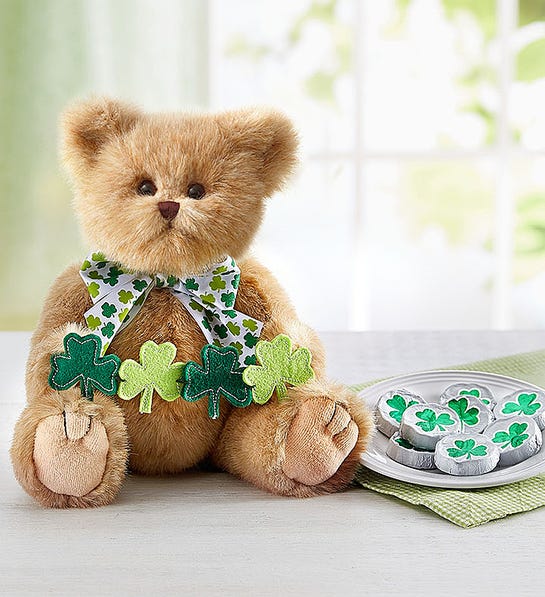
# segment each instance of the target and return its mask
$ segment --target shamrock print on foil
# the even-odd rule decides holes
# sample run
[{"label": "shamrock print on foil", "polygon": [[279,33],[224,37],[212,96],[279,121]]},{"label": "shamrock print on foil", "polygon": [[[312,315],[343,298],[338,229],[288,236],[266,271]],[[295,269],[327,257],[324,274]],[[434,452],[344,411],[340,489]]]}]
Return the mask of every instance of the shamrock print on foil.
[{"label": "shamrock print on foil", "polygon": [[91,401],[93,400],[93,389],[96,389],[107,395],[114,395],[117,390],[117,375],[120,365],[120,359],[115,355],[99,356],[102,348],[101,340],[98,336],[91,334],[84,336],[74,333],[69,333],[63,338],[64,354],[52,354],[51,359],[51,371],[49,377],[49,385],[56,390],[66,390],[79,382],[82,396]]},{"label": "shamrock print on foil", "polygon": [[447,448],[448,455],[454,458],[458,458],[466,456],[466,459],[470,459],[474,456],[487,456],[487,447],[484,445],[476,445],[476,441],[472,438],[467,440],[455,440],[454,443],[457,448]]},{"label": "shamrock print on foil", "polygon": [[422,419],[415,424],[421,427],[422,430],[426,432],[431,432],[437,427],[440,431],[444,431],[447,426],[455,425],[455,422],[448,413],[443,413],[438,416],[435,414],[433,410],[428,408],[422,411],[416,412],[416,418]]}]

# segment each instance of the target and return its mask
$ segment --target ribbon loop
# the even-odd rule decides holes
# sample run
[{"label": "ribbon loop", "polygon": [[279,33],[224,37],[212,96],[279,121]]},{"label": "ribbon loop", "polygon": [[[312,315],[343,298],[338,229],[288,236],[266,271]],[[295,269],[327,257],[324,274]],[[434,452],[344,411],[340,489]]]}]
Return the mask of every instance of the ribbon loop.
[{"label": "ribbon loop", "polygon": [[107,260],[101,253],[93,253],[83,262],[80,273],[94,304],[85,314],[86,325],[103,339],[102,355],[105,353],[114,336],[133,320],[153,288],[163,288],[169,291],[181,302],[198,324],[207,341],[218,346],[233,346],[238,350],[240,363],[246,365],[255,362],[254,349],[262,330],[263,323],[234,309],[235,302],[240,280],[240,271],[234,260],[230,257],[215,265],[207,272],[183,279],[158,273],[154,277],[125,270],[121,265]]}]

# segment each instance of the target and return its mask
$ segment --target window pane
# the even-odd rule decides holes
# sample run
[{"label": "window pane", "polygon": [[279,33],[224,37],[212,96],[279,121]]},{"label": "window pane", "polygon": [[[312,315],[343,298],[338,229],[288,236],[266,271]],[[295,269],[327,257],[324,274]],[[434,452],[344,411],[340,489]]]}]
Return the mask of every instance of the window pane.
[{"label": "window pane", "polygon": [[353,275],[353,253],[352,249],[354,222],[353,216],[354,204],[353,178],[354,172],[352,164],[344,162],[309,162],[301,169],[300,174],[285,193],[271,199],[256,248],[256,254],[278,277],[283,287],[289,289],[289,294],[302,320],[320,329],[348,329],[350,316],[351,282]]},{"label": "window pane", "polygon": [[538,159],[521,159],[514,162],[512,169],[516,199],[514,275],[514,284],[512,300],[513,306],[513,326],[517,328],[534,327],[545,327],[545,162],[545,158]]},{"label": "window pane", "polygon": [[367,166],[365,173],[366,188],[364,199],[367,203],[368,229],[363,231],[368,248],[367,271],[362,271],[369,289],[370,327],[374,329],[396,329],[485,328],[491,326],[491,286],[494,263],[492,252],[494,172],[493,164],[487,161],[410,161],[406,162],[372,161]]},{"label": "window pane", "polygon": [[495,40],[495,0],[483,0],[474,2],[435,0],[382,1],[378,2],[366,2],[363,34],[365,90],[364,133],[367,148],[376,151],[394,150],[403,151],[443,148],[478,148],[493,143],[496,135],[495,119],[498,103]]},{"label": "window pane", "polygon": [[215,80],[211,98],[214,106],[223,107],[257,104],[274,105],[293,115],[301,132],[301,140],[308,153],[331,151],[349,151],[354,145],[353,68],[353,2],[349,0],[326,2],[303,0],[296,2],[271,2],[267,0],[232,0],[228,2],[214,1],[214,50],[212,56]]}]

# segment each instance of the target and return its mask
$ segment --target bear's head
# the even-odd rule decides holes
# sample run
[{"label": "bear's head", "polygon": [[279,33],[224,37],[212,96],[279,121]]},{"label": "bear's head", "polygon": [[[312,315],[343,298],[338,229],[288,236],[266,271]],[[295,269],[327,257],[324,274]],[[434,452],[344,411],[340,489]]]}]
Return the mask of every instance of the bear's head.
[{"label": "bear's head", "polygon": [[238,260],[246,252],[260,225],[266,198],[281,188],[296,163],[297,136],[289,120],[279,112],[252,110],[233,111],[216,114],[181,113],[177,114],[146,114],[131,106],[111,99],[98,99],[74,105],[65,112],[62,123],[63,134],[62,153],[75,189],[75,207],[84,235],[92,248],[131,269],[151,274],[160,273],[182,277],[200,272],[229,255]]}]

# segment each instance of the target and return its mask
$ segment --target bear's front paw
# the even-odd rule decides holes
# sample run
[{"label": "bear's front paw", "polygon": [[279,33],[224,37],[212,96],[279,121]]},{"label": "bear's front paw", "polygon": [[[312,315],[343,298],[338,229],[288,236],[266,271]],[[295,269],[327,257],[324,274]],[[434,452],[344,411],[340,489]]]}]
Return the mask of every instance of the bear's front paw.
[{"label": "bear's front paw", "polygon": [[285,446],[285,458],[282,471],[291,479],[304,485],[313,486],[323,483],[333,476],[353,449],[357,442],[359,433],[358,426],[344,406],[326,397],[310,398],[302,403],[290,425]]},{"label": "bear's front paw", "polygon": [[109,442],[104,425],[93,417],[86,414],[67,411],[60,414],[47,417],[40,422],[36,429],[33,458],[38,479],[51,491],[60,494],[81,497],[89,493],[99,485],[104,475],[109,447]]}]

